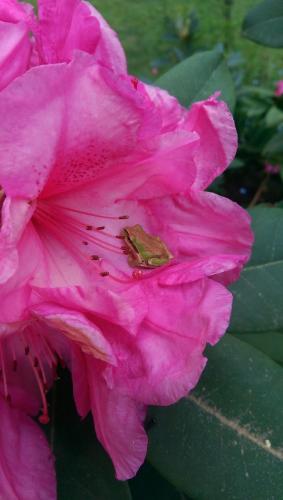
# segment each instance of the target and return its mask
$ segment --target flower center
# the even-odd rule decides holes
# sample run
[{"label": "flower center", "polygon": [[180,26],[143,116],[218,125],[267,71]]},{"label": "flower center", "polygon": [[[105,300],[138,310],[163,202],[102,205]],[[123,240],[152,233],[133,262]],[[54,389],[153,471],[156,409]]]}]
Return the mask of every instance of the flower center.
[{"label": "flower center", "polygon": [[[124,256],[129,254],[129,250],[125,243],[125,237],[123,233],[123,228],[125,221],[129,219],[129,215],[121,214],[113,215],[96,213],[91,211],[81,210],[47,201],[39,200],[33,218],[33,222],[39,232],[43,228],[53,235],[64,247],[68,247],[72,254],[74,254],[85,261],[91,262],[100,276],[104,277],[108,276],[118,282],[125,281],[119,277],[112,275],[105,267],[105,258],[110,262],[113,256]],[[133,272],[132,275],[135,279],[139,279],[141,275]]]}]

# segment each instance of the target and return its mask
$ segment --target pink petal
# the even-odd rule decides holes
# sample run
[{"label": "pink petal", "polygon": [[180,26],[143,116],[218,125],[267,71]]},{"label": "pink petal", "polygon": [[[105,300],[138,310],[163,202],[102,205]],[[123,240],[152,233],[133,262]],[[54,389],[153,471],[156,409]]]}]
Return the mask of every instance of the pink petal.
[{"label": "pink petal", "polygon": [[111,68],[118,73],[127,73],[127,66],[126,57],[123,49],[120,43],[117,35],[108,24],[98,11],[89,2],[85,2],[86,6],[87,4],[92,14],[98,20],[100,27],[100,38],[97,46],[95,52],[95,57],[102,63],[107,66]]},{"label": "pink petal", "polygon": [[205,365],[205,359],[202,354],[207,342],[215,344],[225,332],[228,326],[231,312],[232,295],[220,284],[208,279],[203,279],[190,284],[171,287],[160,287],[153,281],[148,280],[145,284],[149,305],[148,317],[142,324],[138,335],[131,344],[131,348],[125,348],[123,355],[117,353],[117,357],[122,359],[117,367],[108,367],[105,371],[105,377],[109,385],[115,389],[145,404],[166,405],[172,404],[185,395],[196,385]]},{"label": "pink petal", "polygon": [[75,50],[81,50],[94,55],[96,59],[104,65],[120,73],[126,73],[126,61],[124,53],[116,34],[109,26],[100,14],[90,3],[77,0],[39,0],[39,26],[36,34],[38,50],[41,58],[45,63],[51,63],[71,60]]},{"label": "pink petal", "polygon": [[78,0],[40,0],[38,12],[39,18],[39,23],[36,32],[37,47],[42,61],[47,64],[71,60],[75,49],[79,49],[90,53],[94,53],[100,37],[100,28],[99,23],[95,17],[91,15],[90,9],[85,3]]},{"label": "pink petal", "polygon": [[27,26],[23,23],[14,24],[0,21],[0,90],[7,86],[12,80],[23,73],[28,69],[31,50],[31,46]]},{"label": "pink petal", "polygon": [[164,269],[162,275],[160,273],[160,282],[168,284],[178,283],[200,278],[204,275],[214,276],[219,275],[227,284],[237,279],[242,268],[249,258],[253,241],[253,236],[250,226],[250,217],[246,211],[230,200],[212,193],[202,192],[192,192],[171,198],[167,197],[156,200],[148,201],[146,205],[152,224],[152,230],[154,234],[158,234],[168,245],[175,258],[172,264],[180,264],[180,269],[175,265]]},{"label": "pink petal", "polygon": [[86,319],[84,315],[78,312],[68,310],[60,306],[52,304],[44,304],[32,307],[32,312],[46,324],[55,330],[60,331],[70,340],[76,345],[80,346],[83,352],[91,355],[98,359],[111,363],[115,363],[115,359],[110,345],[104,337],[99,328]]},{"label": "pink petal", "polygon": [[26,2],[21,2],[17,0],[0,0],[0,20],[7,22],[12,22],[16,23],[20,21],[24,21],[28,23],[32,21],[34,18],[33,10],[33,6]]},{"label": "pink petal", "polygon": [[142,424],[145,418],[145,408],[144,406],[108,387],[98,370],[94,362],[88,361],[91,404],[97,437],[100,441],[112,459],[116,472],[117,479],[121,480],[125,480],[134,476],[139,468],[142,464],[145,458],[147,447],[147,437]]},{"label": "pink petal", "polygon": [[[0,244],[0,257],[1,261],[0,276],[0,284],[5,282],[17,271],[19,264],[19,253],[17,247],[21,240],[23,234],[29,221],[33,211],[29,205],[25,201],[17,199],[11,199],[7,197],[4,201],[1,211]],[[24,267],[21,272],[25,273]],[[25,243],[23,241],[23,248],[25,247]],[[29,241],[29,237],[27,236],[26,240]]]},{"label": "pink petal", "polygon": [[160,111],[162,115],[162,128],[163,132],[174,131],[178,128],[183,124],[186,114],[186,110],[181,106],[176,98],[172,96],[166,91],[152,85],[145,85],[145,89],[148,94],[154,103],[154,104]]},{"label": "pink petal", "polygon": [[56,500],[56,484],[53,458],[43,433],[33,421],[22,412],[12,408],[0,397],[0,417],[1,421],[0,430],[1,457],[0,464],[0,497],[8,500],[44,500]]},{"label": "pink petal", "polygon": [[126,163],[131,164],[144,156],[152,147],[152,128],[157,123],[149,102],[139,96],[130,83],[123,78],[118,80],[109,70],[92,64],[90,56],[80,54],[76,61],[68,65],[51,65],[34,68],[6,88],[0,95],[0,115],[6,117],[0,131],[0,151],[2,162],[0,182],[6,193],[15,196],[34,198],[42,191],[49,175],[48,185],[45,189],[45,196],[80,186],[107,174],[112,174]]},{"label": "pink petal", "polygon": [[99,317],[111,322],[115,317],[115,323],[121,327],[126,329],[132,335],[136,334],[140,324],[144,318],[147,312],[147,305],[146,298],[143,291],[139,286],[133,286],[132,281],[128,286],[122,285],[119,287],[115,288],[104,282],[104,286],[89,283],[84,289],[80,287],[72,287],[44,288],[34,287],[37,303],[48,302],[52,302],[72,310],[78,309],[82,312],[90,312],[95,318]]},{"label": "pink petal", "polygon": [[196,151],[195,156],[195,163],[197,168],[198,174],[194,184],[195,189],[205,189],[210,183],[226,169],[234,158],[237,148],[237,134],[232,116],[226,104],[212,96],[210,99],[193,104],[188,113],[186,120],[188,129],[197,132],[200,138],[199,147]]},{"label": "pink petal", "polygon": [[87,365],[86,361],[85,356],[80,348],[73,344],[71,351],[71,362],[70,369],[72,374],[73,388],[73,393],[76,406],[78,412],[81,417],[85,418],[89,411],[91,406],[90,402],[89,389],[87,369]]}]

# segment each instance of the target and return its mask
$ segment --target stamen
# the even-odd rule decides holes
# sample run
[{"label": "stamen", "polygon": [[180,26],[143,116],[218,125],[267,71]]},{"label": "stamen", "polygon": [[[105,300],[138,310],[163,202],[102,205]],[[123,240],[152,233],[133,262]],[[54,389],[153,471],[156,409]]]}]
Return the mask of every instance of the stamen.
[{"label": "stamen", "polygon": [[113,220],[124,219],[124,218],[128,219],[129,217],[128,215],[116,216],[111,216],[103,214],[99,214],[92,212],[84,211],[68,207],[59,205],[52,203],[52,207],[75,213],[82,215],[85,215],[97,218],[105,219],[109,220]]},{"label": "stamen", "polygon": [[[121,253],[120,248],[113,245],[94,236],[93,234],[89,235],[85,234],[82,228],[87,229],[89,232],[94,226],[86,226],[79,221],[65,216],[62,221],[62,226],[60,223],[60,217],[58,213],[52,217],[52,214],[47,212],[42,209],[37,209],[37,217],[43,223],[58,236],[59,231],[60,238],[63,242],[62,233],[64,230],[65,234],[77,234],[80,238],[83,236],[87,236],[87,241],[91,243],[91,242],[104,249],[111,251],[115,253]],[[73,245],[73,240],[71,240],[71,241]]]},{"label": "stamen", "polygon": [[100,259],[98,255],[92,255],[91,257],[91,261],[92,260],[98,261]]},{"label": "stamen", "polygon": [[34,358],[34,364],[35,368],[38,368],[39,374],[43,382],[44,388],[46,392],[47,388],[47,379],[41,357],[39,354],[38,350],[35,345],[35,343],[31,338],[31,343],[33,350],[34,351],[36,355]]},{"label": "stamen", "polygon": [[48,407],[45,392],[43,384],[41,379],[38,373],[38,371],[34,366],[34,364],[31,356],[29,353],[28,357],[31,367],[36,379],[40,393],[42,401],[42,413],[39,417],[38,419],[40,423],[45,424],[49,423],[50,418],[49,420]]},{"label": "stamen", "polygon": [[7,378],[5,365],[4,356],[2,345],[2,343],[0,340],[0,354],[1,370],[3,378],[4,393],[6,400],[10,402],[11,400],[11,398],[8,392]]},{"label": "stamen", "polygon": [[18,365],[15,352],[14,348],[13,343],[10,343],[10,349],[11,347],[13,361],[12,368],[15,373],[17,371],[17,367]]},{"label": "stamen", "polygon": [[132,283],[131,279],[127,279],[119,278],[118,277],[111,274],[109,274],[109,278],[110,278],[114,281],[121,284],[127,284]]},{"label": "stamen", "polygon": [[44,336],[40,335],[40,337],[43,342],[45,349],[46,347],[47,353],[48,355],[46,356],[48,363],[49,361],[49,366],[56,367],[57,365],[57,360],[54,354],[54,353],[49,345],[48,341]]},{"label": "stamen", "polygon": [[109,272],[105,271],[103,272],[102,272],[99,274],[103,277],[109,276]]}]

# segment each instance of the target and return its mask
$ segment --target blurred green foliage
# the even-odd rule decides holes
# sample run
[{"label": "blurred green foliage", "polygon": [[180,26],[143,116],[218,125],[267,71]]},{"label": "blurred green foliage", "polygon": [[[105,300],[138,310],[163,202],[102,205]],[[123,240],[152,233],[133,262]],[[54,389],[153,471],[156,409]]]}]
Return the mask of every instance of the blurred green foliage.
[{"label": "blurred green foliage", "polygon": [[278,50],[257,46],[251,42],[241,37],[241,24],[248,9],[257,4],[259,0],[239,0],[229,1],[228,5],[226,0],[134,0],[91,0],[118,33],[125,48],[129,61],[129,68],[132,73],[149,77],[151,73],[151,63],[167,54],[172,43],[167,34],[166,18],[177,20],[181,16],[185,17],[193,10],[197,13],[199,23],[197,37],[197,46],[201,49],[210,49],[218,43],[222,43],[232,51],[242,51],[246,62],[247,79],[258,78],[264,81],[278,79],[278,71],[282,66],[282,56]]}]

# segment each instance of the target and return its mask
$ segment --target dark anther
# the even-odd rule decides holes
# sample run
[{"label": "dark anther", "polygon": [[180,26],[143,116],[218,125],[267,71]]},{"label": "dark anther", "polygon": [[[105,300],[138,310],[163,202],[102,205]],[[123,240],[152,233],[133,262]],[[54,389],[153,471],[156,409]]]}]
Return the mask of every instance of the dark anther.
[{"label": "dark anther", "polygon": [[87,241],[83,241],[82,244],[86,246],[88,245],[88,242]]},{"label": "dark anther", "polygon": [[99,231],[102,230],[106,229],[105,228],[105,226],[101,226],[94,228]]},{"label": "dark anther", "polygon": [[14,372],[17,371],[17,360],[13,360],[13,370]]},{"label": "dark anther", "polygon": [[109,272],[104,271],[106,272],[102,272],[99,274],[103,277],[109,276]]},{"label": "dark anther", "polygon": [[92,255],[91,258],[91,260],[95,260],[95,261],[99,260],[99,256],[97,255]]},{"label": "dark anther", "polygon": [[122,235],[116,235],[116,238],[119,239],[123,240],[126,238]]},{"label": "dark anther", "polygon": [[86,230],[90,231],[94,228],[93,227],[92,225],[86,225]]},{"label": "dark anther", "polygon": [[127,215],[123,215],[118,217],[120,218],[118,219],[124,220],[129,219],[129,216]]}]

